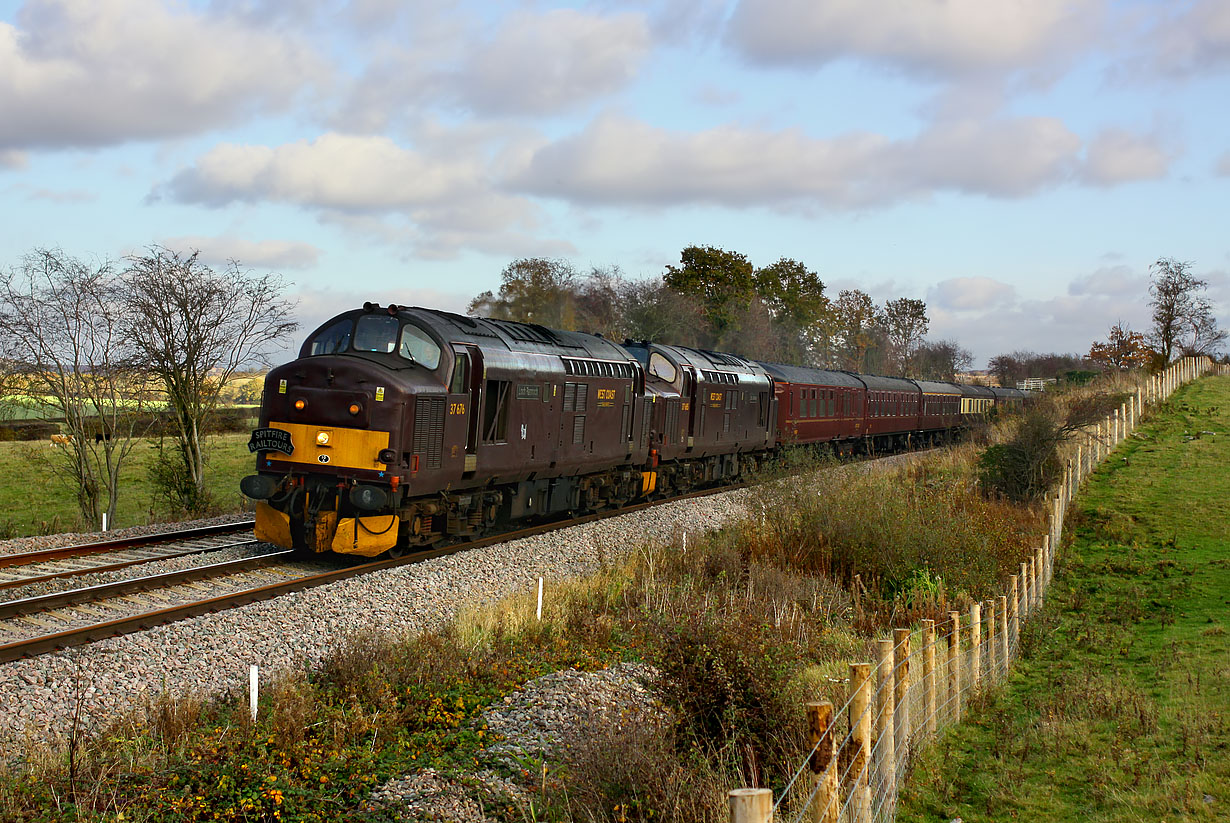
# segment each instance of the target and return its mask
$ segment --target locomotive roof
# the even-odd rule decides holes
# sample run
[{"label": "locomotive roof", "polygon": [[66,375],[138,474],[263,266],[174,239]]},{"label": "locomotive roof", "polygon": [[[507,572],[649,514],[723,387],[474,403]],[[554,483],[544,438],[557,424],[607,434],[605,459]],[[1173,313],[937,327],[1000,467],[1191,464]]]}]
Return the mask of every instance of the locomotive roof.
[{"label": "locomotive roof", "polygon": [[837,386],[855,388],[863,388],[864,384],[861,380],[850,373],[806,367],[756,361],[773,376],[784,382],[804,384]]},{"label": "locomotive roof", "polygon": [[415,307],[402,310],[422,324],[434,330],[446,341],[470,343],[484,349],[496,348],[514,352],[528,352],[605,360],[627,361],[629,354],[618,345],[597,335],[551,329],[540,325],[488,318],[473,318],[440,310]]}]

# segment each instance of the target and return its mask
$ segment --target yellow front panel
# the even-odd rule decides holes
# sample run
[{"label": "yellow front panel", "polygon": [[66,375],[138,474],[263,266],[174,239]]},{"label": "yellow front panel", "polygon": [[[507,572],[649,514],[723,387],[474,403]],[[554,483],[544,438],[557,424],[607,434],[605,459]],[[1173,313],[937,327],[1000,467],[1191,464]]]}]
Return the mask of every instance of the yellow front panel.
[{"label": "yellow front panel", "polygon": [[293,548],[288,515],[275,509],[263,500],[256,503],[254,532],[256,539],[288,549]]},{"label": "yellow front panel", "polygon": [[373,557],[395,546],[397,542],[399,518],[395,515],[378,515],[360,518],[341,518],[332,540],[333,552],[356,554],[369,557]]},{"label": "yellow front panel", "polygon": [[[387,471],[387,465],[377,460],[378,453],[389,446],[389,434],[385,432],[322,425],[273,422],[268,427],[290,432],[294,452],[289,456],[276,452],[263,452],[264,459],[282,460],[326,468],[335,467]],[[321,445],[316,441],[320,432],[328,432],[328,445]]]}]

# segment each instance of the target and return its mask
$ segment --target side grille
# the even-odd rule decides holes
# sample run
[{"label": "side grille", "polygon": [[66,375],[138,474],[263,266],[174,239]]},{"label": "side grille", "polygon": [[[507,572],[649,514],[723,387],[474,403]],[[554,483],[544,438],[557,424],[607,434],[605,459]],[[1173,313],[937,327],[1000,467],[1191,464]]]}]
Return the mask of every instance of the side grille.
[{"label": "side grille", "polygon": [[424,455],[427,469],[437,469],[441,467],[444,422],[445,400],[443,396],[430,397],[421,395],[416,402],[416,414],[413,447],[414,453]]},{"label": "side grille", "polygon": [[578,415],[574,417],[573,426],[573,444],[578,445],[584,443],[585,415]]}]

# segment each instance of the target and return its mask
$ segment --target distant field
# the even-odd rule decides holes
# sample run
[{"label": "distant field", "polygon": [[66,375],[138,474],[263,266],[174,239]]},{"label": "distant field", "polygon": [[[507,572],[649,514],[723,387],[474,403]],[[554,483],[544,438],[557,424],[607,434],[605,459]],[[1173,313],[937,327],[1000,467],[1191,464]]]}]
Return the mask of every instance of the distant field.
[{"label": "distant field", "polygon": [[[6,537],[79,530],[79,519],[74,490],[54,475],[52,462],[57,455],[56,447],[43,440],[28,442],[0,442],[0,536]],[[207,455],[207,483],[221,511],[238,511],[240,507],[239,479],[253,470],[254,461],[247,449],[248,434],[226,434],[210,437]],[[123,471],[119,505],[114,527],[120,528],[161,519],[152,509],[153,499],[147,472],[156,448],[156,440],[144,440],[138,443]]]},{"label": "distant field", "polygon": [[1230,481],[1230,378],[1207,378],[1176,393],[1161,413],[1113,453],[1074,502],[1046,608],[1023,635],[1023,655],[1008,687],[994,694],[917,765],[901,801],[900,821],[1145,821],[1230,820]]}]

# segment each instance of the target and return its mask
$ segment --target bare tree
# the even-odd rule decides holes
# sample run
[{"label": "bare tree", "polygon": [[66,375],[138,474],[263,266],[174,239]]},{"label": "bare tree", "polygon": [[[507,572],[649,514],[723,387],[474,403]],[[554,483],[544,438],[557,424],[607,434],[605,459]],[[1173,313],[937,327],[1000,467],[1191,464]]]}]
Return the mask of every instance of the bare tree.
[{"label": "bare tree", "polygon": [[256,275],[232,261],[219,272],[199,260],[199,251],[186,255],[155,245],[145,255],[130,257],[123,277],[125,310],[121,328],[145,368],[160,383],[173,419],[184,483],[177,491],[184,509],[197,512],[209,504],[205,488],[203,443],[207,424],[217,405],[219,393],[229,378],[244,365],[267,361],[266,349],[295,331],[297,324],[290,319],[294,305],[281,297],[285,286],[279,276],[269,273]]},{"label": "bare tree", "polygon": [[142,404],[146,391],[139,374],[130,370],[133,350],[118,329],[124,308],[113,265],[107,260],[92,266],[57,250],[35,249],[16,268],[0,276],[0,354],[25,390],[41,396],[63,420],[68,435],[51,464],[57,475],[74,488],[82,518],[91,528],[99,526],[104,511],[114,521],[119,492],[119,471],[148,424],[142,421]]},{"label": "bare tree", "polygon": [[1152,280],[1150,286],[1153,327],[1148,339],[1165,363],[1169,363],[1177,352],[1187,355],[1214,353],[1227,338],[1227,332],[1218,328],[1211,305],[1204,294],[1208,282],[1196,277],[1191,272],[1192,263],[1162,257],[1150,267]]}]

